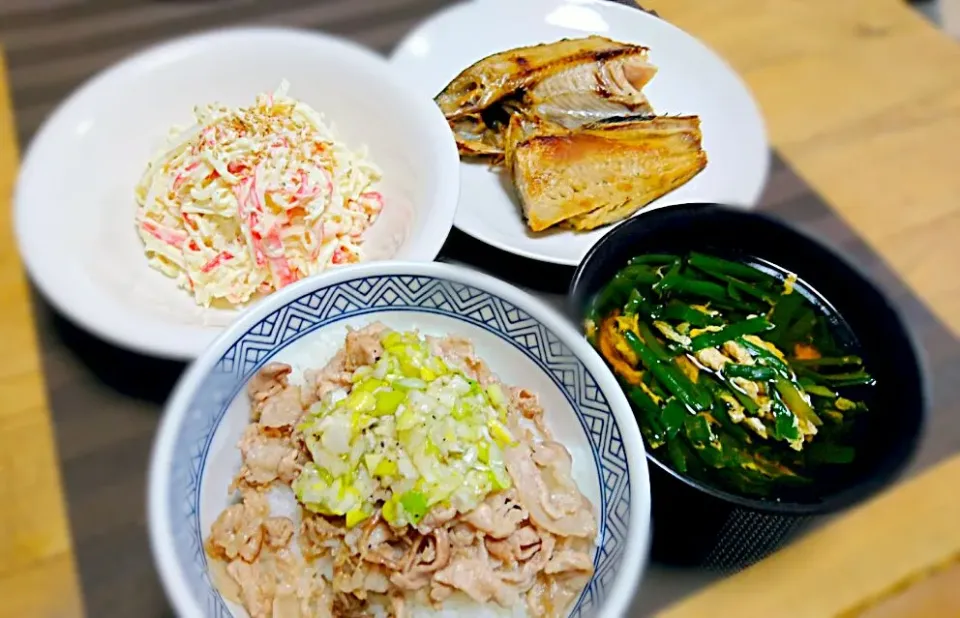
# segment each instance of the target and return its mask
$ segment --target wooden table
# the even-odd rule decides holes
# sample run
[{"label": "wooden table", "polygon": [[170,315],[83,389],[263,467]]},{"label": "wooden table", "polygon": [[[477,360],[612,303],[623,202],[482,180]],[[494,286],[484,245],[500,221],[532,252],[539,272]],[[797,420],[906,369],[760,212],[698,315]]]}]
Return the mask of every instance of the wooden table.
[{"label": "wooden table", "polygon": [[4,401],[0,416],[0,572],[0,616],[21,617],[78,616],[83,613],[61,493],[59,473],[26,287],[12,233],[10,200],[17,169],[17,152],[10,109],[5,66],[0,55],[0,324],[7,353],[0,356],[0,401]]},{"label": "wooden table", "polygon": [[[956,334],[960,334],[960,180],[954,148],[960,140],[960,46],[929,25],[900,0],[644,0],[643,5],[698,36],[721,53],[744,76],[762,106],[772,141],[782,155],[891,266]],[[0,60],[0,310],[6,353],[0,360],[0,586],[0,617],[66,617],[83,615],[26,288],[11,233],[9,199],[16,172],[17,154],[5,70]],[[701,615],[708,608],[716,615],[827,615],[849,610],[852,602],[901,581],[941,555],[960,550],[960,531],[944,517],[960,514],[959,500],[930,489],[960,476],[960,461],[953,461],[746,572],[728,580],[668,612],[672,618]],[[798,568],[827,547],[840,547],[830,558],[847,571],[860,569],[858,578],[826,577]],[[897,514],[907,508],[927,520],[913,521]],[[956,568],[941,579],[960,576]]]}]

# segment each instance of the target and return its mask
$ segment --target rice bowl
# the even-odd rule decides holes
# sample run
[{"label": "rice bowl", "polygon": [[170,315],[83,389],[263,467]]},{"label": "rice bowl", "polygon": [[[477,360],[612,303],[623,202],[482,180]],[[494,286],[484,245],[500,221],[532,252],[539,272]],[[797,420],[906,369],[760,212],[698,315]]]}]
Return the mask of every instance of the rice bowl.
[{"label": "rice bowl", "polygon": [[[241,605],[226,603],[213,584],[205,543],[215,521],[235,501],[226,491],[244,463],[236,447],[251,421],[251,403],[244,389],[251,376],[272,363],[287,364],[298,382],[306,369],[322,366],[342,347],[348,327],[357,329],[377,321],[398,332],[417,330],[425,335],[449,335],[469,340],[493,372],[538,394],[546,426],[572,457],[571,477],[596,516],[595,550],[591,551],[592,576],[564,616],[626,616],[644,566],[649,528],[648,479],[642,444],[628,405],[600,361],[562,318],[529,296],[489,277],[445,264],[398,264],[355,265],[292,285],[274,295],[231,327],[182,379],[169,404],[154,451],[150,479],[150,523],[152,543],[162,579],[178,613],[185,616],[246,616]],[[528,616],[522,602],[506,608],[490,603],[479,604],[454,593],[438,608],[408,604],[408,615]],[[297,516],[289,490],[279,501],[271,489],[271,515]]]}]

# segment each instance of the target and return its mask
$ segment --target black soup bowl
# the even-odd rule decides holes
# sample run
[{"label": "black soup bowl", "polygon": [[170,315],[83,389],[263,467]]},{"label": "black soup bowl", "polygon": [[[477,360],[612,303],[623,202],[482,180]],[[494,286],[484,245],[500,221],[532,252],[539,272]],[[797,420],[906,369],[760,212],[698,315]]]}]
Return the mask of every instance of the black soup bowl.
[{"label": "black soup bowl", "polygon": [[[761,497],[732,489],[727,485],[678,472],[649,444],[653,523],[652,557],[661,562],[728,571],[745,567],[781,547],[813,519],[860,503],[893,482],[910,460],[922,435],[928,399],[927,388],[919,357],[908,328],[884,294],[847,261],[816,240],[767,215],[714,204],[686,204],[657,209],[624,222],[601,239],[582,260],[572,280],[567,309],[582,329],[592,300],[632,257],[648,254],[686,254],[694,252],[755,264],[764,264],[797,275],[797,285],[833,323],[842,324],[873,379],[868,409],[855,417],[853,461],[833,466],[830,475],[815,478],[811,486],[801,492],[777,493]],[[643,414],[636,414],[641,427]]]}]

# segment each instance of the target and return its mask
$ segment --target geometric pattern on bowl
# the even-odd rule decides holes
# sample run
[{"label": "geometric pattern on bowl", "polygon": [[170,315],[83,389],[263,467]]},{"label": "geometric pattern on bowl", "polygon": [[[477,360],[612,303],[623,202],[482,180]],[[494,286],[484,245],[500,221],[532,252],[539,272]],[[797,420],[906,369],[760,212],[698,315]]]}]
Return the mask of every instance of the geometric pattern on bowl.
[{"label": "geometric pattern on bowl", "polygon": [[302,296],[264,318],[247,331],[224,353],[196,393],[175,441],[168,509],[174,533],[174,549],[179,563],[188,569],[187,576],[196,598],[203,599],[207,616],[230,618],[230,612],[208,577],[199,516],[202,474],[211,441],[230,404],[247,380],[277,353],[314,330],[354,316],[385,311],[409,311],[435,313],[480,327],[521,351],[551,377],[569,401],[590,445],[601,491],[599,527],[600,539],[594,558],[595,573],[569,614],[571,618],[590,618],[605,601],[607,587],[612,584],[623,560],[630,514],[630,480],[621,431],[606,400],[589,371],[550,330],[523,311],[499,297],[476,288],[432,277],[391,275],[358,278],[337,283]]}]

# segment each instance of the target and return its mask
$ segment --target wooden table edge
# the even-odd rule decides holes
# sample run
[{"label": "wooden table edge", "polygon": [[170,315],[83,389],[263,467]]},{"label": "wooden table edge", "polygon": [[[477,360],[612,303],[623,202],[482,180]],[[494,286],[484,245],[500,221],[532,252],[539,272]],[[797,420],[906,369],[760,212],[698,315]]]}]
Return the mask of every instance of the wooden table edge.
[{"label": "wooden table edge", "polygon": [[696,618],[708,615],[756,618],[779,615],[816,618],[826,617],[853,618],[879,603],[902,594],[940,572],[955,567],[960,553],[960,493],[942,490],[945,485],[960,479],[960,455],[956,455],[824,526],[759,563],[682,600],[658,614],[658,618]]},{"label": "wooden table edge", "polygon": [[83,608],[65,506],[53,428],[46,395],[30,300],[12,229],[12,192],[17,171],[18,156],[4,53],[0,48],[0,220],[0,314],[4,345],[14,351],[0,358],[0,398],[5,403],[0,415],[0,501],[0,579],[0,616],[19,618],[25,616],[66,618],[83,616]]}]

